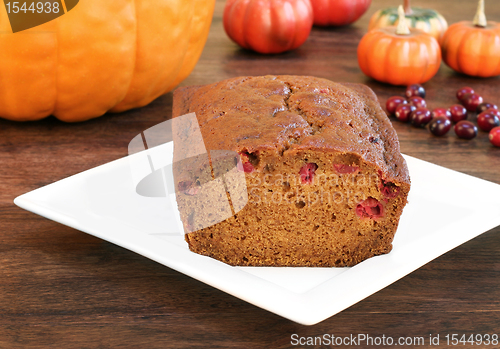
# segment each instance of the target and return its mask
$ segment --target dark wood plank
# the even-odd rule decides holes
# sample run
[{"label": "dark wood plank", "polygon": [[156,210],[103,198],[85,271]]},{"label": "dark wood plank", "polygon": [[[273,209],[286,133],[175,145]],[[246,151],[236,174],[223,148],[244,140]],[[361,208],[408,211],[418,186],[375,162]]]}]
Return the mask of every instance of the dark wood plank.
[{"label": "dark wood plank", "polygon": [[[496,228],[440,257],[404,278],[333,317],[315,326],[302,326],[261,309],[117,246],[21,210],[13,205],[12,200],[18,195],[107,162],[126,156],[128,142],[138,133],[170,117],[172,97],[170,92],[143,108],[78,124],[65,124],[52,118],[32,123],[16,123],[0,119],[0,348],[263,348],[290,348],[292,334],[303,336],[367,334],[373,337],[382,335],[395,337],[441,335],[441,347],[446,347],[445,334],[500,333],[500,228]],[[182,85],[203,84],[241,75],[286,74],[316,75],[338,81],[362,82],[373,88],[382,103],[392,94],[403,94],[404,88],[381,84],[366,77],[359,70],[356,58],[357,43],[365,32],[370,15],[377,9],[395,4],[389,0],[374,0],[371,9],[355,25],[334,29],[314,28],[308,41],[295,51],[273,56],[263,56],[240,49],[228,39],[223,30],[221,19],[224,1],[219,0],[207,45],[198,65]],[[394,121],[404,153],[459,171],[500,184],[500,149],[491,147],[484,132],[471,142],[460,140],[451,134],[440,140],[423,131]],[[499,103],[500,78],[476,79],[456,74],[443,64],[437,76],[426,85],[430,107],[446,106],[455,103],[455,89],[465,85],[473,87],[489,101]],[[455,0],[432,1],[422,0],[417,3],[423,7],[434,7],[444,15],[450,23],[471,18],[476,6],[475,1]],[[487,1],[488,19],[500,21],[500,7]]]}]

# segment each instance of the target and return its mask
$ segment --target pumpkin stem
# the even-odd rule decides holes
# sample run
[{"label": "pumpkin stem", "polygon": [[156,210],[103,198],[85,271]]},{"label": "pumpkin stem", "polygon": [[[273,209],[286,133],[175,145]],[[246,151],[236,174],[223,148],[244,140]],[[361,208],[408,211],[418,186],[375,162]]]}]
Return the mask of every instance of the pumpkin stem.
[{"label": "pumpkin stem", "polygon": [[404,10],[402,5],[401,4],[398,8],[398,12],[399,18],[396,30],[396,34],[399,35],[406,35],[410,34],[410,31],[406,22],[406,19]]},{"label": "pumpkin stem", "polygon": [[487,26],[487,22],[484,9],[484,0],[479,0],[477,11],[475,16],[473,20],[473,24],[476,26],[480,27],[484,27],[483,28]]},{"label": "pumpkin stem", "polygon": [[413,14],[413,10],[411,8],[410,4],[410,0],[404,0],[404,7],[405,15],[409,15]]}]

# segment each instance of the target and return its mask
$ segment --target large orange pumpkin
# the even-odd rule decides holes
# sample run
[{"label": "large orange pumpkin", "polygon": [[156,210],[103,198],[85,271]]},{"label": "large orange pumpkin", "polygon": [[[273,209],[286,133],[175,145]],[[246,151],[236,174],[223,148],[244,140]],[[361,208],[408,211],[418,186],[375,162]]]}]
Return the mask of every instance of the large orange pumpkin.
[{"label": "large orange pumpkin", "polygon": [[189,75],[199,58],[207,37],[216,0],[83,0],[76,7],[64,15],[44,24],[12,34],[5,6],[0,6],[0,117],[20,121],[41,119],[52,114],[61,120],[71,122],[82,121],[101,116],[107,112],[118,112],[146,105],[159,96],[169,91]]}]

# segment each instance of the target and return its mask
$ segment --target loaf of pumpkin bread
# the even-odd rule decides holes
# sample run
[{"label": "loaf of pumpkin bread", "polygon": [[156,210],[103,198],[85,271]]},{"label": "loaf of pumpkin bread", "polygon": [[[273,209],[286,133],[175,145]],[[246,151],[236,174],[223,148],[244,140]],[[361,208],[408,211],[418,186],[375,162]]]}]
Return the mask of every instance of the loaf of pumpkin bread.
[{"label": "loaf of pumpkin bread", "polygon": [[[191,251],[214,258],[231,265],[248,266],[296,266],[335,267],[352,266],[370,257],[391,252],[393,239],[410,189],[410,179],[406,163],[400,153],[399,142],[395,131],[372,90],[362,84],[336,83],[324,79],[300,76],[235,77],[210,85],[179,88],[174,93],[173,117],[195,112],[208,157],[193,157],[174,167],[178,206],[186,233],[185,238]],[[227,184],[217,184],[217,172],[225,173],[235,167],[243,176],[245,203],[237,208],[234,199],[226,209],[217,207],[201,197],[202,190],[214,191],[217,185],[228,195],[222,199],[234,197]],[[217,217],[218,213],[224,219],[215,219],[209,224],[195,217]]]}]

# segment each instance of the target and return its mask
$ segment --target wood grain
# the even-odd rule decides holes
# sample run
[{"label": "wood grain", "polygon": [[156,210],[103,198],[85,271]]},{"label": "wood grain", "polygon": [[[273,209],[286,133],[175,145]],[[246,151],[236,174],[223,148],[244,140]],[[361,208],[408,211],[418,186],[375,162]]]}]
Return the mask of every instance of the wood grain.
[{"label": "wood grain", "polygon": [[[138,133],[170,117],[172,100],[171,92],[143,108],[78,124],[66,124],[51,118],[31,123],[17,123],[0,120],[0,348],[289,348],[292,333],[301,336],[367,334],[374,336],[424,336],[453,333],[500,333],[500,228],[496,228],[440,257],[404,278],[333,317],[313,326],[302,326],[249,304],[122,248],[17,208],[12,201],[18,195],[127,155],[127,143]],[[207,46],[195,70],[182,85],[203,84],[241,75],[285,74],[313,75],[340,81],[360,82],[369,85],[383,102],[391,95],[404,93],[404,88],[380,84],[364,76],[358,68],[356,57],[357,43],[366,30],[369,18],[377,9],[394,4],[392,0],[374,0],[369,11],[355,25],[333,29],[314,28],[308,41],[295,51],[273,56],[263,56],[240,49],[227,38],[222,27],[223,0],[218,2]],[[395,122],[403,153],[500,184],[500,148],[492,148],[484,132],[472,141],[459,140],[452,133],[443,138],[435,138],[425,131]],[[443,64],[437,76],[425,85],[431,108],[455,104],[455,90],[465,85],[473,87],[488,101],[499,103],[500,78],[478,79],[456,74]],[[442,13],[450,23],[471,18],[476,6],[475,1],[455,0],[420,0],[420,7],[433,7]],[[486,2],[488,19],[500,21],[500,7],[492,2]],[[442,339],[440,347],[448,347]]]}]

